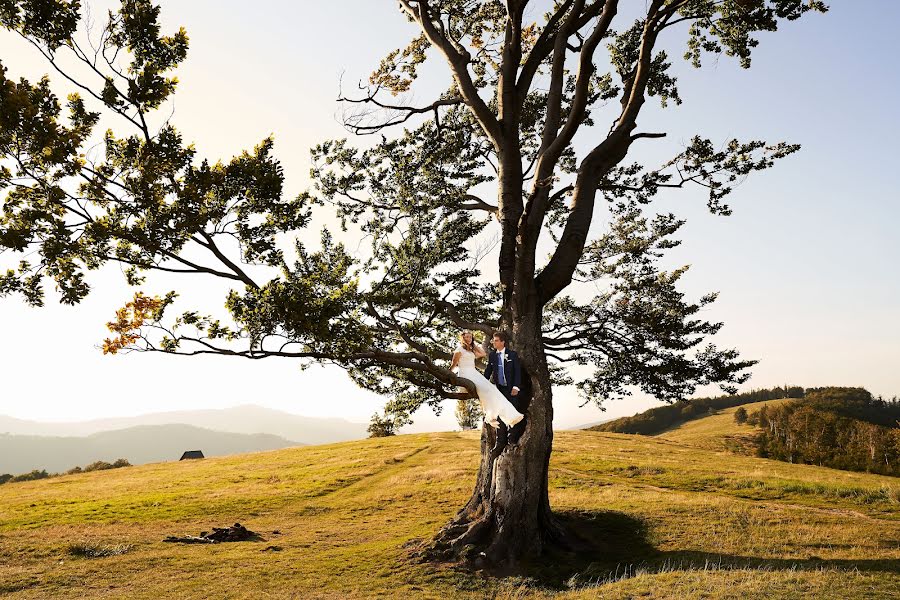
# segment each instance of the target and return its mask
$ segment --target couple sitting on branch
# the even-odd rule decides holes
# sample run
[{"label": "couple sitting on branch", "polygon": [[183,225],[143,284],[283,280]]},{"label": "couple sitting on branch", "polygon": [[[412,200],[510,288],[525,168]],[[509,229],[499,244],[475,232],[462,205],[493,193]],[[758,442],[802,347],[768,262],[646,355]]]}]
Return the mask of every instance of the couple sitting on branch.
[{"label": "couple sitting on branch", "polygon": [[[526,395],[521,392],[522,380],[522,369],[517,353],[507,347],[508,337],[505,332],[499,331],[493,334],[492,343],[493,348],[488,355],[475,340],[472,331],[463,331],[460,335],[460,342],[453,353],[451,369],[458,368],[458,376],[473,381],[484,416],[484,420],[497,430],[497,440],[491,453],[496,458],[508,444],[515,447],[525,430],[527,421],[525,415],[527,404]],[[487,364],[483,375],[475,366],[476,359],[487,357]]]}]

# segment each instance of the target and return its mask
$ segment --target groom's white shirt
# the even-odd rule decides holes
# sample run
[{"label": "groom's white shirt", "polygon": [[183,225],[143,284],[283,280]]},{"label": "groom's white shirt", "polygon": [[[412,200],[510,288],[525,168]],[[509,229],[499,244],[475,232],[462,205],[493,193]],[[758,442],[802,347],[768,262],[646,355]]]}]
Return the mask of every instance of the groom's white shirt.
[{"label": "groom's white shirt", "polygon": [[[497,352],[499,356],[499,368],[503,369],[504,379],[506,375],[505,370],[506,352],[505,347],[503,349]],[[519,386],[513,386],[512,390],[519,390]]]}]

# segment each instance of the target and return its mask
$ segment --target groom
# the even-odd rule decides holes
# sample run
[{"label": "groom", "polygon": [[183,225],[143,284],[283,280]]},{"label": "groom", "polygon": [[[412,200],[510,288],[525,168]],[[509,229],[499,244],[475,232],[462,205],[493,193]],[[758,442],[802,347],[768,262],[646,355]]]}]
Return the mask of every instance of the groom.
[{"label": "groom", "polygon": [[[484,377],[494,383],[498,389],[513,405],[520,413],[525,414],[527,400],[520,395],[521,377],[522,371],[518,355],[515,351],[507,348],[508,336],[503,330],[493,333],[492,343],[493,349],[489,354],[486,367],[484,373]],[[526,421],[524,417],[520,422],[509,428],[502,420],[498,419],[500,426],[497,432],[497,440],[491,454],[498,457],[508,443],[514,445],[518,442],[526,427]]]}]

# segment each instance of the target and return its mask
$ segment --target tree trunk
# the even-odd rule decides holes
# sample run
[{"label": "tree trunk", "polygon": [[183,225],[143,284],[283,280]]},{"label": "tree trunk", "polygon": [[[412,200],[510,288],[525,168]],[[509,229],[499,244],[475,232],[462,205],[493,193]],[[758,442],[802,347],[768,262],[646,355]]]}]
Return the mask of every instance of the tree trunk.
[{"label": "tree trunk", "polygon": [[512,136],[500,153],[499,186],[499,210],[502,229],[499,269],[502,297],[501,326],[511,333],[510,348],[518,353],[523,368],[522,395],[526,408],[527,426],[517,445],[507,447],[495,459],[490,453],[496,441],[496,433],[490,425],[482,425],[480,466],[473,495],[451,522],[438,532],[425,554],[427,558],[474,560],[497,566],[513,566],[521,560],[541,555],[552,545],[566,545],[565,532],[552,514],[548,494],[548,471],[553,439],[553,412],[550,374],[542,340],[540,299],[534,279],[534,249],[518,233],[523,210],[522,200],[523,178],[517,137]]},{"label": "tree trunk", "polygon": [[521,560],[539,555],[552,545],[564,545],[564,531],[552,514],[548,494],[548,470],[553,438],[552,422],[553,414],[550,377],[540,338],[540,330],[534,322],[513,326],[513,349],[519,354],[524,369],[522,391],[528,399],[526,429],[517,446],[509,446],[495,459],[490,454],[496,440],[496,433],[488,424],[483,424],[481,439],[481,460],[475,488],[470,499],[451,522],[439,531],[426,554],[427,558],[456,559],[482,561],[492,565],[513,566]]}]

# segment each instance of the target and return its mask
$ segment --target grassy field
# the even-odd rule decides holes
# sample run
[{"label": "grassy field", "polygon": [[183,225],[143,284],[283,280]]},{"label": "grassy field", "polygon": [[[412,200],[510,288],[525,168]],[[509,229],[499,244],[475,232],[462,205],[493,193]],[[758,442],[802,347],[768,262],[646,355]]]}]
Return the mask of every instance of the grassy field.
[{"label": "grassy field", "polygon": [[[470,494],[478,458],[478,433],[421,434],[194,461],[156,464],[0,486],[0,596],[12,598],[95,597],[120,598],[567,598],[900,598],[900,479],[764,460],[727,452],[720,439],[737,434],[729,410],[655,437],[573,431],[558,432],[551,467],[551,500],[556,510],[585,536],[599,540],[597,553],[551,557],[513,577],[497,577],[443,565],[422,564],[410,559],[408,549],[443,525]],[[264,541],[209,545],[163,544],[166,535],[193,535],[238,521],[263,535]],[[85,558],[85,549],[110,556]]]}]

